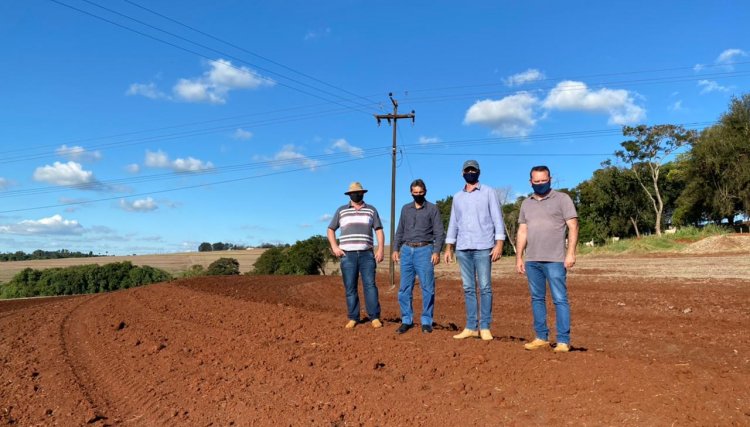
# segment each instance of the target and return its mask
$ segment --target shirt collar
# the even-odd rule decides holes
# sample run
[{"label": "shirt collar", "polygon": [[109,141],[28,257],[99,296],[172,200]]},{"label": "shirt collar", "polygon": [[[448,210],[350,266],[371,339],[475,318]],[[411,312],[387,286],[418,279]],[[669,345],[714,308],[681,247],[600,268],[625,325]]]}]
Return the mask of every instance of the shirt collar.
[{"label": "shirt collar", "polygon": [[552,198],[556,193],[556,191],[552,189],[551,189],[548,194],[541,198],[542,199],[537,199],[533,194],[530,196],[528,197],[534,200],[539,202]]},{"label": "shirt collar", "polygon": [[[475,191],[481,190],[482,185],[480,184],[482,183],[477,183],[477,187],[476,185],[474,192]],[[466,189],[466,185],[464,185],[462,189],[463,192],[469,192]]]}]

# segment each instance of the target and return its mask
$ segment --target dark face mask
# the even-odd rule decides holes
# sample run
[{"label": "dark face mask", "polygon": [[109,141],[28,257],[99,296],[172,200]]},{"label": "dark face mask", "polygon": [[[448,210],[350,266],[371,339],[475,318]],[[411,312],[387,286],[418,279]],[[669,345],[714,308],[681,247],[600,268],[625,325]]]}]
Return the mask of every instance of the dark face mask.
[{"label": "dark face mask", "polygon": [[364,195],[365,194],[359,193],[351,193],[350,196],[351,201],[355,203],[359,203],[362,202]]},{"label": "dark face mask", "polygon": [[463,174],[463,177],[468,184],[474,184],[478,182],[479,174],[478,172],[469,172]]},{"label": "dark face mask", "polygon": [[539,195],[543,195],[549,192],[551,188],[551,183],[549,180],[548,182],[541,184],[532,184],[532,187],[535,193]]},{"label": "dark face mask", "polygon": [[425,201],[425,195],[412,195],[413,198],[416,204],[422,205]]}]

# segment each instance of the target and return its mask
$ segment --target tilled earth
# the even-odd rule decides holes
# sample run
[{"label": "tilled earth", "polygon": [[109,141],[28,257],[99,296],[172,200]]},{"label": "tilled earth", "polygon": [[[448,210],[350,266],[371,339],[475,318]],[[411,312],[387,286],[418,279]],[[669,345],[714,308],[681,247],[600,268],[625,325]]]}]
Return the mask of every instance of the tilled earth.
[{"label": "tilled earth", "polygon": [[[97,295],[0,302],[0,424],[37,425],[437,425],[564,424],[589,425],[750,425],[750,281],[729,278],[701,280],[604,276],[591,269],[584,274],[572,274],[568,282],[572,309],[572,352],[558,355],[548,350],[526,352],[522,345],[533,338],[527,286],[522,277],[503,273],[494,278],[493,341],[451,339],[465,324],[461,282],[441,276],[437,283],[435,332],[423,335],[417,327],[401,336],[394,333],[400,322],[395,290],[389,289],[387,276],[378,276],[384,328],[374,329],[367,322],[347,331],[343,288],[340,277],[263,277],[198,278]],[[419,288],[415,289],[416,318],[421,306]],[[554,333],[553,307],[548,303]]]}]

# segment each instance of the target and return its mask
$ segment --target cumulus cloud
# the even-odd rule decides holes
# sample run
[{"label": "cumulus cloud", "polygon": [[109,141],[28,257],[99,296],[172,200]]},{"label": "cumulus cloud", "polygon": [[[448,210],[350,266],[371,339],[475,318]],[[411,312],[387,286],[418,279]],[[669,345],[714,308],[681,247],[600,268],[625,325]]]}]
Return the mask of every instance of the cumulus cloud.
[{"label": "cumulus cloud", "polygon": [[2,177],[0,177],[0,191],[7,189],[9,187],[10,187],[10,181]]},{"label": "cumulus cloud", "polygon": [[64,144],[56,150],[56,154],[69,160],[78,161],[97,161],[101,159],[102,155],[100,151],[87,151],[81,146],[75,146],[69,147]]},{"label": "cumulus cloud", "polygon": [[204,102],[216,104],[224,104],[227,100],[230,90],[249,89],[256,89],[262,87],[276,85],[273,80],[262,76],[245,66],[238,67],[233,65],[230,61],[220,59],[208,62],[210,69],[200,77],[179,79],[173,88],[174,98],[187,102]]},{"label": "cumulus cloud", "polygon": [[684,108],[682,105],[682,100],[678,100],[668,106],[668,110],[675,112],[684,110]]},{"label": "cumulus cloud", "polygon": [[510,87],[517,86],[536,81],[544,79],[545,75],[537,69],[529,69],[523,72],[515,74],[504,79],[503,80],[506,85]]},{"label": "cumulus cloud", "polygon": [[241,140],[248,140],[252,138],[253,134],[252,132],[239,128],[237,129],[236,129],[232,136],[234,139]]},{"label": "cumulus cloud", "polygon": [[326,213],[327,214],[323,214],[319,219],[320,222],[328,222],[334,217],[330,214]]},{"label": "cumulus cloud", "polygon": [[732,49],[726,49],[716,58],[715,63],[721,65],[731,65],[736,62],[737,58],[748,56],[748,54],[743,50],[734,48]]},{"label": "cumulus cloud", "polygon": [[616,90],[604,88],[596,90],[589,89],[584,82],[564,81],[559,83],[550,92],[542,104],[544,108],[552,110],[579,111],[609,114],[609,123],[619,125],[630,124],[641,121],[645,118],[645,109],[635,104],[632,93],[621,89]]},{"label": "cumulus cloud", "polygon": [[140,165],[135,163],[131,164],[130,164],[125,167],[126,171],[133,174],[136,174],[140,172]]},{"label": "cumulus cloud", "polygon": [[313,40],[328,36],[331,34],[331,29],[330,27],[322,30],[311,30],[306,33],[304,37],[304,40]]},{"label": "cumulus cloud", "polygon": [[434,144],[439,143],[442,141],[437,137],[432,137],[420,136],[418,142],[423,145]]},{"label": "cumulus cloud", "polygon": [[198,172],[213,169],[214,165],[209,161],[203,161],[192,157],[184,158],[178,158],[174,160],[170,160],[167,154],[160,150],[156,152],[152,152],[147,149],[144,163],[147,167],[156,168],[169,168],[176,172]]},{"label": "cumulus cloud", "polygon": [[61,215],[57,214],[51,217],[34,220],[23,220],[17,223],[13,224],[0,225],[0,233],[7,234],[30,235],[76,235],[84,233],[84,228],[75,220],[65,220]]},{"label": "cumulus cloud", "polygon": [[318,160],[312,159],[299,152],[301,149],[292,144],[282,146],[284,147],[272,157],[260,156],[254,156],[254,160],[269,162],[276,169],[289,165],[300,165],[310,169],[311,171],[315,171],[319,167],[320,163]]},{"label": "cumulus cloud", "polygon": [[697,84],[701,89],[700,94],[705,94],[713,92],[728,92],[730,88],[722,86],[715,81],[709,80],[700,80]]},{"label": "cumulus cloud", "polygon": [[493,133],[505,136],[527,136],[536,123],[534,115],[534,108],[540,101],[530,93],[522,92],[517,94],[508,96],[498,100],[486,100],[478,101],[467,110],[464,120],[464,124],[478,124],[491,128]]},{"label": "cumulus cloud", "polygon": [[56,185],[65,186],[77,186],[86,188],[94,186],[96,182],[93,172],[84,170],[81,164],[71,161],[66,163],[56,162],[52,165],[47,165],[37,168],[33,175],[33,179],[40,182],[45,182]]},{"label": "cumulus cloud", "polygon": [[151,82],[146,84],[142,83],[132,83],[126,91],[126,95],[131,96],[143,96],[150,99],[165,99],[169,98],[165,93],[161,92],[153,82]]},{"label": "cumulus cloud", "polygon": [[352,157],[362,158],[364,155],[363,150],[360,148],[352,145],[348,143],[345,139],[342,138],[335,141],[330,147],[331,151],[339,151],[349,153]]},{"label": "cumulus cloud", "polygon": [[120,199],[119,204],[122,209],[129,212],[149,212],[158,209],[158,204],[150,197],[143,199],[139,199],[132,201],[128,201],[124,199]]}]

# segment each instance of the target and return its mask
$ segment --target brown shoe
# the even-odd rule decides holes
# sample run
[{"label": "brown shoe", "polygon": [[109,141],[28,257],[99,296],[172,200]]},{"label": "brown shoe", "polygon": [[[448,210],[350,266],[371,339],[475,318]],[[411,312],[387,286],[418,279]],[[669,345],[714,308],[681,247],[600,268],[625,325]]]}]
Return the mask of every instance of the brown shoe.
[{"label": "brown shoe", "polygon": [[570,347],[569,344],[565,343],[559,343],[554,347],[553,351],[557,353],[561,353],[568,352],[570,351]]},{"label": "brown shoe", "polygon": [[452,337],[455,339],[475,338],[479,337],[479,332],[475,330],[467,329],[465,329],[460,333]]},{"label": "brown shoe", "polygon": [[358,321],[353,320],[349,320],[345,326],[346,329],[352,329],[356,326],[357,322]]},{"label": "brown shoe", "polygon": [[480,329],[480,336],[482,340],[489,341],[493,340],[493,337],[489,329]]},{"label": "brown shoe", "polygon": [[382,322],[378,319],[373,319],[371,323],[373,328],[380,328],[383,326]]},{"label": "brown shoe", "polygon": [[549,348],[550,344],[549,341],[540,339],[541,338],[535,338],[533,341],[528,343],[524,344],[524,348],[527,350],[531,350],[532,351],[544,348]]}]

